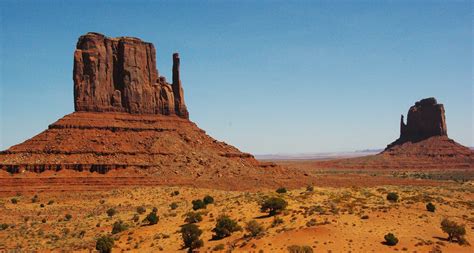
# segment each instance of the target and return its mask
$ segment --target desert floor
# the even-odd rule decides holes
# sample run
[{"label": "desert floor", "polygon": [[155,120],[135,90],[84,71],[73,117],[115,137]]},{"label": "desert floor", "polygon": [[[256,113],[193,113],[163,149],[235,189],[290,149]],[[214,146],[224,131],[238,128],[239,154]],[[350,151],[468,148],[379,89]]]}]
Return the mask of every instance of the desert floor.
[{"label": "desert floor", "polygon": [[[324,183],[326,175],[350,180],[350,176],[341,172],[326,172],[320,175],[321,185],[316,184],[313,191],[309,191],[304,187],[290,190],[286,193],[280,194],[273,189],[264,189],[253,191],[229,191],[189,187],[148,186],[88,191],[56,191],[20,192],[0,197],[0,224],[8,224],[8,228],[0,231],[0,252],[15,249],[26,251],[79,251],[88,252],[95,249],[96,238],[103,235],[110,235],[115,239],[114,252],[128,251],[135,252],[183,252],[181,235],[178,231],[184,223],[184,214],[192,210],[191,201],[209,195],[216,201],[200,211],[204,220],[196,224],[203,230],[202,238],[205,243],[200,252],[222,251],[251,252],[288,252],[287,247],[292,245],[311,246],[314,252],[474,252],[474,247],[446,241],[447,235],[440,229],[440,221],[446,217],[466,226],[466,240],[474,245],[474,186],[472,182],[410,178],[412,174],[406,175],[378,175],[371,171],[365,178],[370,182],[361,187],[338,185],[331,187]],[[227,214],[245,228],[245,223],[253,219],[265,226],[265,234],[257,238],[247,238],[245,229],[221,240],[212,240],[212,230],[216,222],[216,217]],[[276,216],[284,221],[280,224],[273,225],[274,218],[260,212],[260,202],[267,196],[279,196],[285,199],[289,204],[286,210]],[[143,220],[154,207],[158,209],[159,222],[155,225],[147,225]],[[111,235],[112,224],[120,219],[129,226],[127,230]],[[383,245],[385,233],[394,233],[400,241],[396,246]],[[394,203],[386,201],[387,192],[396,192],[401,197]],[[437,207],[435,212],[427,212],[425,205],[430,201]],[[106,211],[112,207],[118,212],[109,218]],[[146,212],[142,214],[136,213],[139,206],[146,207]],[[393,185],[393,182],[413,182],[420,183]],[[172,203],[178,204],[176,209],[170,208]],[[64,219],[67,214],[73,217],[69,220]],[[139,214],[138,222],[132,219]],[[11,202],[13,198],[19,201],[15,204]],[[389,177],[396,179],[390,182]]]}]

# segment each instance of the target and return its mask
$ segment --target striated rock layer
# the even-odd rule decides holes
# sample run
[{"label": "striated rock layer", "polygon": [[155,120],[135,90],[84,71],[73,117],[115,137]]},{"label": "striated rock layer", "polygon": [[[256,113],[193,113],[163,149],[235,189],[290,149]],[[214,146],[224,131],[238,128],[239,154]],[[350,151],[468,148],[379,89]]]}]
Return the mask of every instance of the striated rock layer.
[{"label": "striated rock layer", "polygon": [[75,111],[106,112],[127,112],[135,114],[150,114],[177,115],[183,118],[189,117],[184,100],[184,96],[179,74],[179,56],[176,52],[173,56],[173,69],[172,84],[167,83],[165,77],[160,77],[156,65],[156,54],[153,44],[131,37],[109,38],[99,33],[89,33],[79,38],[74,55],[74,68],[73,73]]}]

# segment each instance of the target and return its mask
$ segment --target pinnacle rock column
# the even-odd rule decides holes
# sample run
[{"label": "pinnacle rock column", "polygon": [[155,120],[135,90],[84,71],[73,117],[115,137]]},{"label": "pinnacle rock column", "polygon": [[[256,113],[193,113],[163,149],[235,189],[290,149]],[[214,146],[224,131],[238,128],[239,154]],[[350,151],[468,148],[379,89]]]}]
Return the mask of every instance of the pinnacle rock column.
[{"label": "pinnacle rock column", "polygon": [[183,118],[189,118],[189,114],[186,107],[184,100],[184,93],[181,82],[180,77],[180,60],[178,52],[173,54],[172,85],[174,97],[175,109],[176,116],[177,115]]}]

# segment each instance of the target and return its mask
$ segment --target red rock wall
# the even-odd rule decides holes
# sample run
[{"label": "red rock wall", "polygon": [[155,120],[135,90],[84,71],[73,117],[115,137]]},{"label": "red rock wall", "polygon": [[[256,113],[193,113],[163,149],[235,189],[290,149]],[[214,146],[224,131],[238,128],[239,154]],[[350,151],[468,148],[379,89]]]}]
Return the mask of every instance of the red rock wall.
[{"label": "red rock wall", "polygon": [[[128,37],[111,38],[95,33],[89,33],[79,38],[74,56],[74,67],[73,74],[75,111],[105,112],[111,111],[120,112],[127,112],[135,114],[150,114],[177,115],[184,118],[188,118],[188,113],[184,101],[184,96],[179,75],[179,55],[177,67],[173,67],[173,85],[168,83],[164,77],[160,77],[156,68],[156,54],[153,44],[141,41],[140,39]],[[174,81],[177,72],[177,82]],[[173,55],[173,66],[175,61]]]}]

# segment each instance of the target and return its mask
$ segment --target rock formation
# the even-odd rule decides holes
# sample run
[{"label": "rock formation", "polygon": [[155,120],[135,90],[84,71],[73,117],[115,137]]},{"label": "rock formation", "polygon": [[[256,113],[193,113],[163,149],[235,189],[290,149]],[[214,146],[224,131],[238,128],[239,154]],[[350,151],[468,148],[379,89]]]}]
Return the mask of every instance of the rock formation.
[{"label": "rock formation", "polygon": [[126,112],[134,114],[156,114],[171,115],[175,114],[183,118],[189,117],[184,101],[183,90],[179,75],[179,54],[173,54],[173,83],[169,85],[164,77],[160,77],[156,67],[156,54],[153,44],[131,37],[109,38],[99,33],[89,33],[79,38],[74,55],[74,67],[73,74],[75,111],[102,112]]},{"label": "rock formation", "polygon": [[402,144],[406,142],[417,142],[436,136],[447,136],[447,129],[445,117],[445,112],[443,104],[438,104],[435,98],[431,97],[416,102],[414,106],[410,107],[407,116],[407,122],[405,125],[403,115],[401,115],[400,128],[400,137],[394,142],[387,147],[387,149],[393,146]]}]

